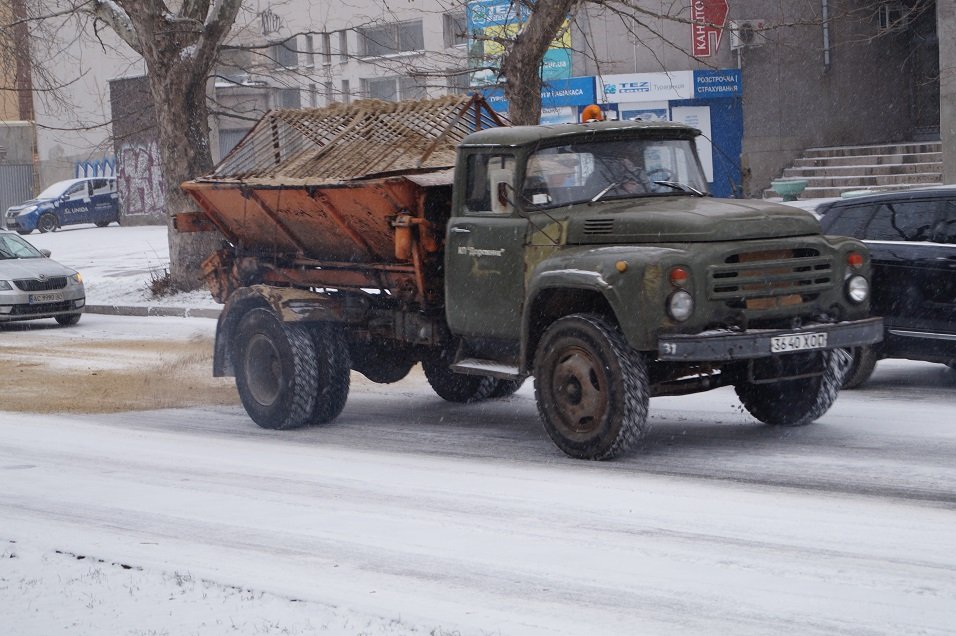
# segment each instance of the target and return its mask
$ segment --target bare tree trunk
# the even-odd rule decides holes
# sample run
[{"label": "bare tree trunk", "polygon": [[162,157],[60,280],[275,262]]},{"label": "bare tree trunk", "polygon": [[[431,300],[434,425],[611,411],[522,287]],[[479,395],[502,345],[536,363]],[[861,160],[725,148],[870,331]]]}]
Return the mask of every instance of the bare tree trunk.
[{"label": "bare tree trunk", "polygon": [[196,211],[194,201],[179,188],[182,182],[210,173],[213,165],[209,143],[208,114],[205,73],[198,77],[191,73],[150,69],[149,80],[154,100],[158,125],[158,140],[166,188],[167,218],[170,255],[170,275],[172,287],[181,291],[197,289],[202,285],[200,264],[217,248],[222,236],[217,232],[201,232],[179,233],[173,227],[173,218],[175,214]]},{"label": "bare tree trunk", "polygon": [[509,103],[509,117],[512,122],[519,125],[533,125],[539,122],[541,110],[541,90],[542,82],[540,72],[541,63],[548,48],[560,30],[569,13],[581,0],[538,0],[533,11],[503,58],[501,72],[506,79],[505,95]]},{"label": "bare tree trunk", "polygon": [[218,232],[190,233],[180,234],[171,227],[174,215],[195,210],[191,200],[181,190],[180,183],[211,172],[212,160],[209,144],[208,110],[206,100],[207,78],[214,63],[218,49],[235,20],[242,0],[181,0],[172,14],[163,0],[84,0],[84,9],[109,26],[144,59],[158,125],[159,146],[165,182],[169,233],[171,283],[175,289],[185,291],[202,287],[200,263],[212,253],[221,237]]}]

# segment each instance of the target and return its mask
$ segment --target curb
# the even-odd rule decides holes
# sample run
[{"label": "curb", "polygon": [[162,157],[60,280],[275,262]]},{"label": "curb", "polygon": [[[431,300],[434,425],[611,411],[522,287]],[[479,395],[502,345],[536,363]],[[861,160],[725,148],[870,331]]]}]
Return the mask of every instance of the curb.
[{"label": "curb", "polygon": [[197,308],[154,306],[94,305],[87,304],[84,309],[84,313],[111,315],[144,316],[179,317],[218,318],[221,312],[219,308]]}]

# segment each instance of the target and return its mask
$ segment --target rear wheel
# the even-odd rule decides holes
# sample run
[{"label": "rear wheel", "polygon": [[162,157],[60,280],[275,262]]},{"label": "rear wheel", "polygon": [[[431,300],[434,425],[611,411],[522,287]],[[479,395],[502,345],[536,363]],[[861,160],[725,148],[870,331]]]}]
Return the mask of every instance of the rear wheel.
[{"label": "rear wheel", "polygon": [[282,323],[268,308],[253,308],[240,320],[233,343],[235,354],[236,382],[241,401],[250,417],[261,427],[272,429],[288,429],[302,426],[310,422],[315,406],[318,392],[316,352],[312,334],[302,325]]},{"label": "rear wheel", "polygon": [[71,326],[75,325],[80,321],[82,313],[73,313],[75,314],[61,315],[55,316],[55,320],[62,326]]},{"label": "rear wheel", "polygon": [[422,360],[422,366],[427,380],[437,395],[446,401],[460,403],[470,403],[488,398],[496,387],[497,379],[489,376],[459,374],[451,370],[450,366],[453,360],[453,353],[450,347],[443,350],[440,355],[429,356]]},{"label": "rear wheel", "polygon": [[876,351],[871,346],[862,346],[850,350],[852,360],[846,374],[842,387],[844,389],[853,389],[858,387],[867,381],[871,376],[875,368],[878,358]]},{"label": "rear wheel", "polygon": [[310,424],[323,424],[334,420],[342,411],[346,403],[350,387],[350,367],[348,346],[341,329],[333,324],[321,323],[310,328],[315,352],[317,391],[315,403],[309,420]]},{"label": "rear wheel", "polygon": [[844,380],[845,375],[850,364],[850,353],[843,348],[823,352],[791,355],[802,357],[807,369],[822,369],[822,373],[812,377],[761,384],[743,383],[735,385],[735,390],[742,404],[751,415],[764,424],[786,426],[802,426],[812,423],[824,414],[832,405]]},{"label": "rear wheel", "polygon": [[56,230],[58,226],[57,220],[54,214],[50,213],[45,213],[40,216],[37,222],[37,228],[42,234]]},{"label": "rear wheel", "polygon": [[585,459],[609,459],[627,452],[646,433],[649,390],[646,360],[628,345],[617,326],[601,316],[586,314],[576,314],[558,320],[546,330],[537,349],[534,372],[537,405],[546,431],[557,446],[569,456]]},{"label": "rear wheel", "polygon": [[107,220],[105,221],[97,221],[95,222],[95,226],[100,228],[107,227],[110,223],[112,221]]}]

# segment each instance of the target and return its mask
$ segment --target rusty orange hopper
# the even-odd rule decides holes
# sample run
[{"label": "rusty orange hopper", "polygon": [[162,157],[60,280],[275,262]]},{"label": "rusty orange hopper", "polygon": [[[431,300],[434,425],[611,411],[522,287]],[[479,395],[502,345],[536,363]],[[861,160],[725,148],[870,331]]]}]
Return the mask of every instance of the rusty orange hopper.
[{"label": "rusty orange hopper", "polygon": [[371,288],[425,306],[441,304],[440,256],[450,205],[456,147],[462,138],[473,131],[505,124],[479,96],[451,97],[410,102],[363,101],[320,109],[278,110],[267,113],[210,175],[182,184],[182,188],[196,200],[201,212],[176,216],[176,229],[183,232],[217,228],[232,245],[209,258],[204,265],[207,282],[219,303],[248,280],[299,288]]}]

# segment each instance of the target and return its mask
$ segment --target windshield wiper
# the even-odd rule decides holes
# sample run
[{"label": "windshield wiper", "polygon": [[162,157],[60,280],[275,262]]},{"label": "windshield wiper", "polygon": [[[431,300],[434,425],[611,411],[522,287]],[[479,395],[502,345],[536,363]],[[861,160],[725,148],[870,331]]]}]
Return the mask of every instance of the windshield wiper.
[{"label": "windshield wiper", "polygon": [[605,195],[610,191],[615,188],[621,185],[622,181],[617,181],[610,184],[601,190],[589,200],[593,203],[597,202]]},{"label": "windshield wiper", "polygon": [[659,180],[661,181],[652,181],[656,185],[660,185],[669,187],[676,190],[693,194],[702,197],[707,196],[707,194],[699,190],[681,182]]}]

